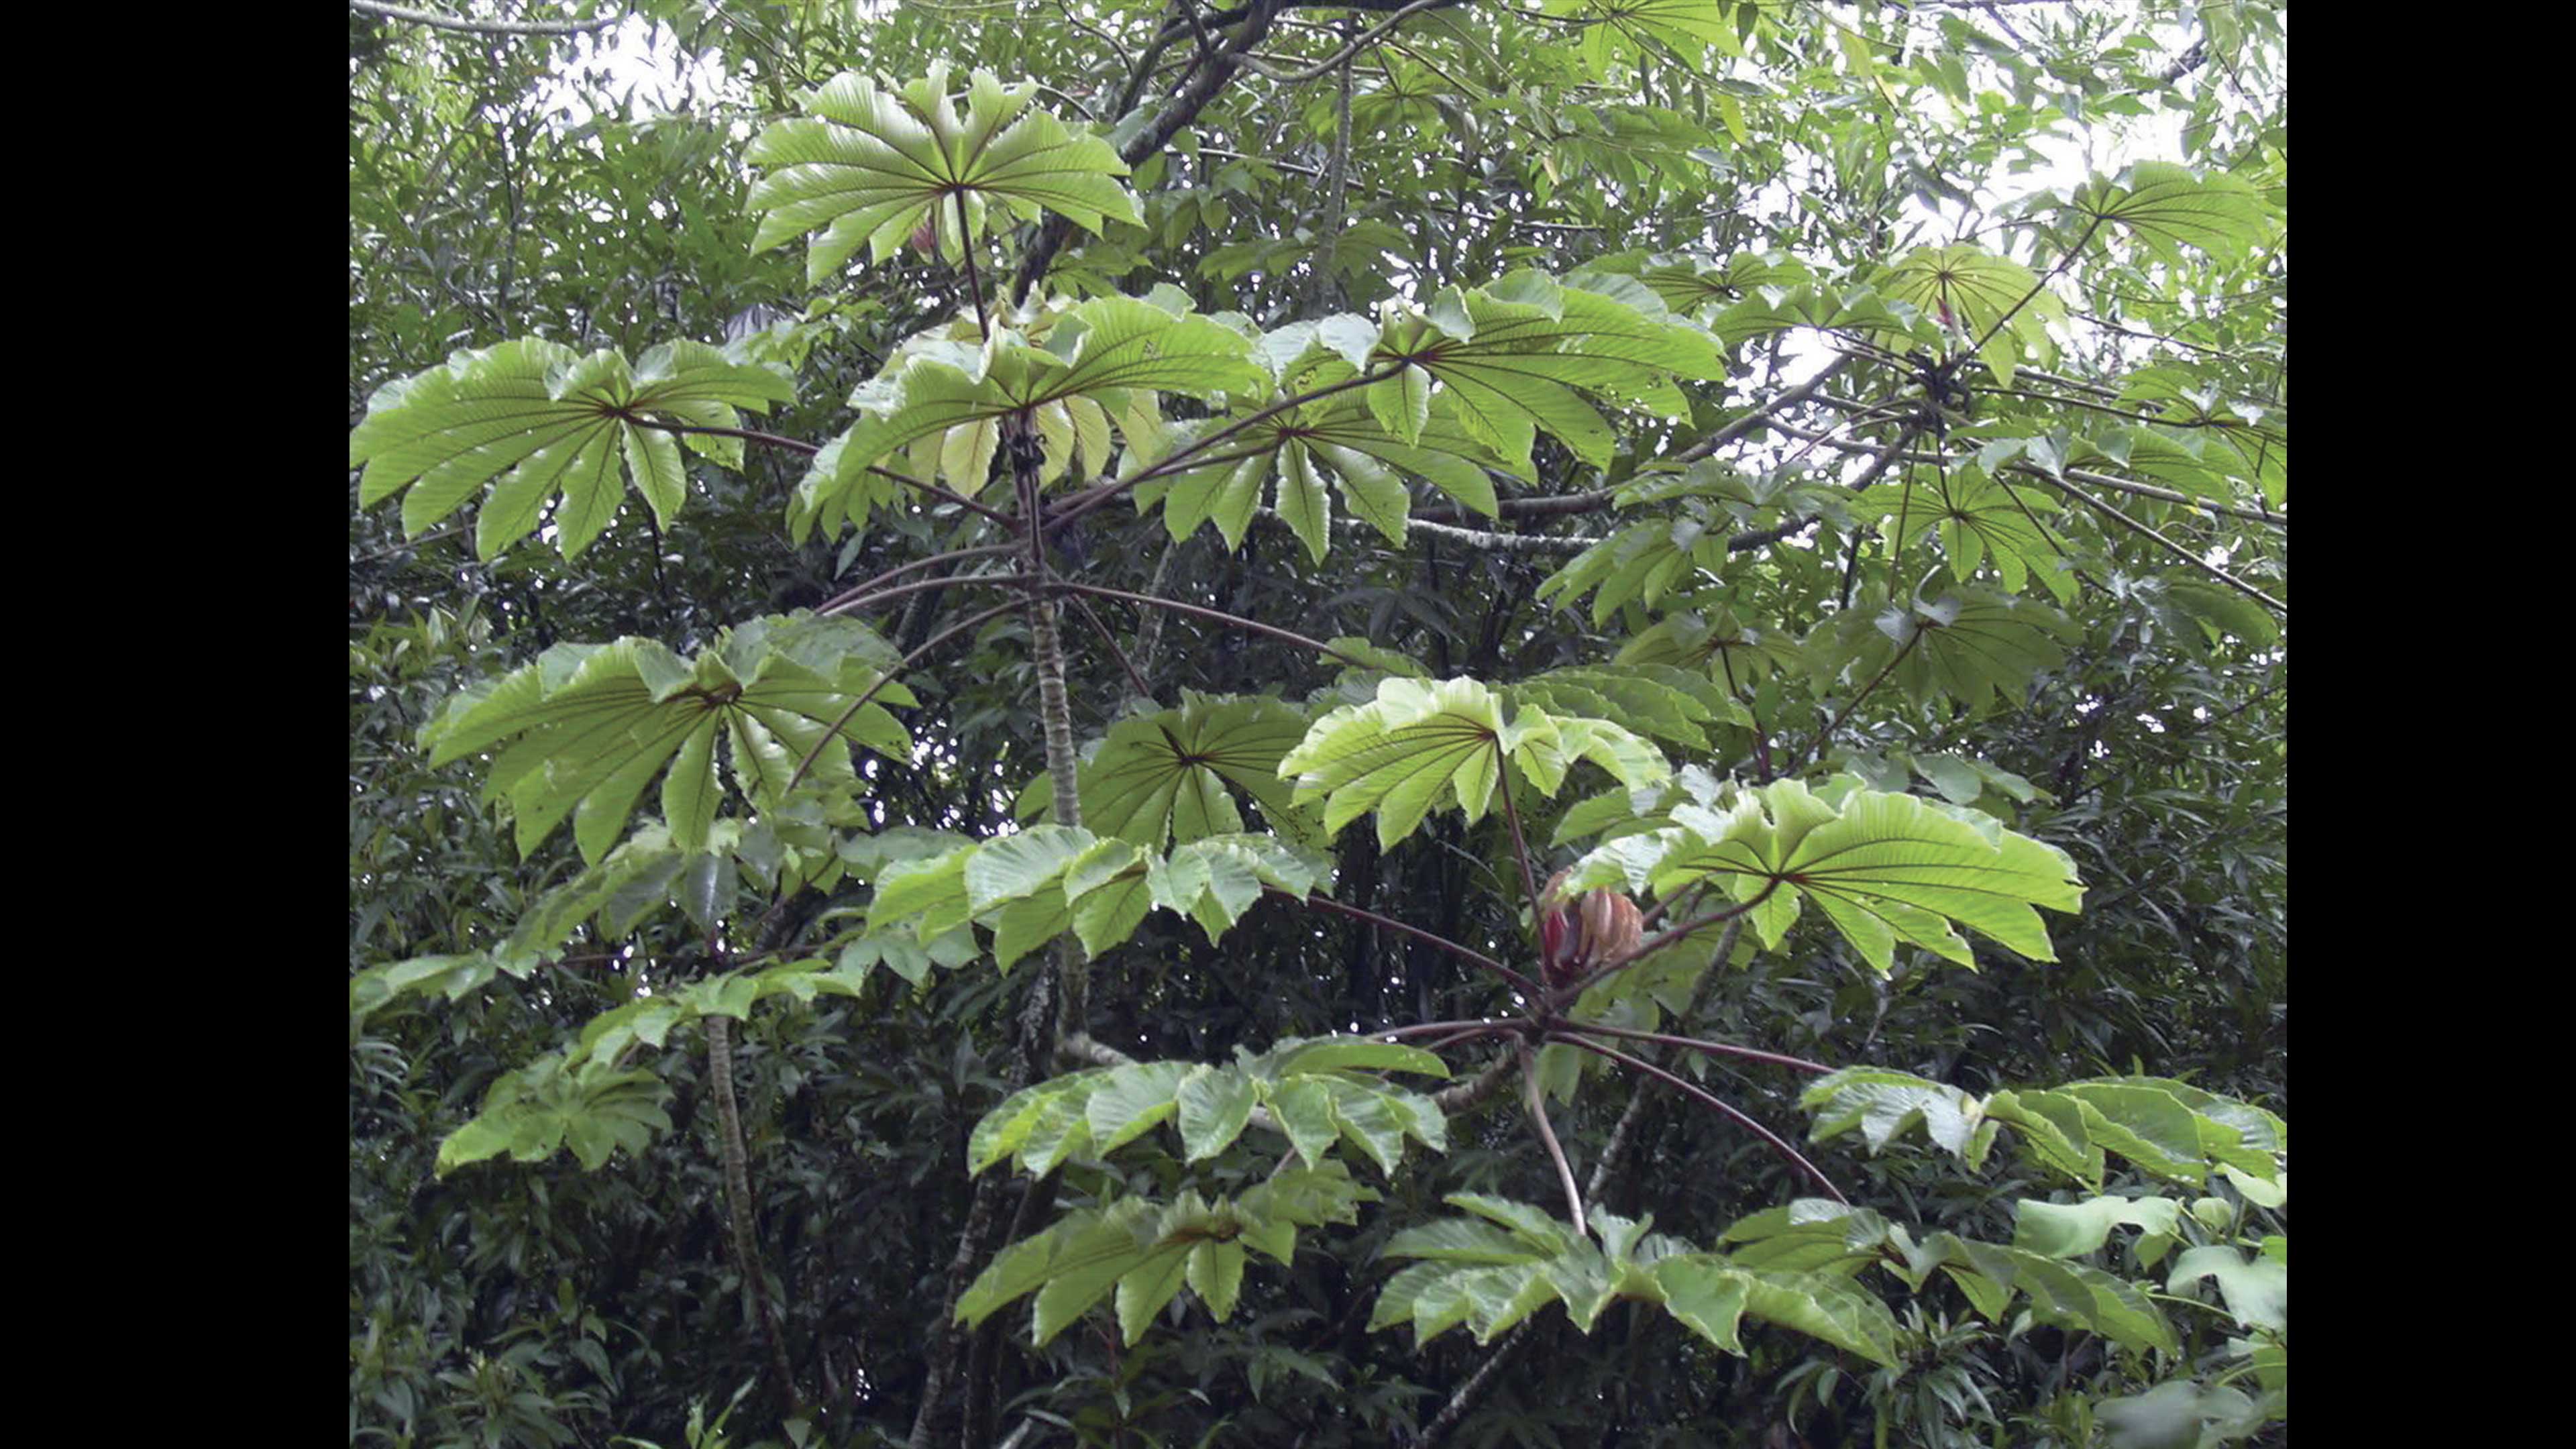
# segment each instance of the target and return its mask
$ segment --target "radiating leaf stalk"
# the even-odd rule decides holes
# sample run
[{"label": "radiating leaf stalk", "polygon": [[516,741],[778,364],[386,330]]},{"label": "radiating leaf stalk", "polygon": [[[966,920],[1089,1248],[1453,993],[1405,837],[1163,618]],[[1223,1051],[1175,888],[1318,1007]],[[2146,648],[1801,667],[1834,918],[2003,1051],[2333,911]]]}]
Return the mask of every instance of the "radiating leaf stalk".
[{"label": "radiating leaf stalk", "polygon": [[1889,575],[1892,579],[1903,577],[1902,561],[1910,529],[1910,505],[1915,483],[1915,467],[1910,462],[1905,469],[1901,486],[1897,524],[1890,557]]},{"label": "radiating leaf stalk", "polygon": [[824,733],[817,745],[801,759],[781,793],[793,790],[820,757],[830,742],[867,702],[911,665],[958,633],[969,630],[1020,606],[1015,601],[985,610],[942,630],[900,660],[865,691]]},{"label": "radiating leaf stalk", "polygon": [[1850,1201],[1813,1163],[1781,1137],[1739,1109],[1701,1087],[1645,1060],[1564,1031],[1549,1031],[1547,1040],[1577,1047],[1656,1077],[1738,1123],[1768,1144],[1778,1154],[1803,1172],[1834,1200],[1848,1206]]},{"label": "radiating leaf stalk", "polygon": [[2154,529],[2061,479],[2050,478],[2051,483],[2133,531],[2145,536],[2173,555],[2286,618],[2286,605],[2258,588],[2211,564],[2194,552]]},{"label": "radiating leaf stalk", "polygon": [[1819,759],[1835,733],[1859,705],[1891,674],[1928,632],[1918,619],[1916,625],[1877,674],[1848,700],[1844,706],[1796,758],[1810,761]]},{"label": "radiating leaf stalk", "polygon": [[[815,614],[830,615],[850,611],[876,601],[871,594],[899,576],[928,568],[1016,551],[1021,545],[1011,542],[976,546],[946,551],[883,571],[816,607]],[[961,582],[953,576],[942,583]]]},{"label": "radiating leaf stalk", "polygon": [[1544,908],[1539,888],[1532,867],[1515,801],[1512,776],[1499,738],[1488,742],[1495,755],[1495,768],[1506,817],[1513,843],[1515,860],[1518,865],[1532,922],[1539,921]]},{"label": "radiating leaf stalk", "polygon": [[1982,354],[1984,347],[2025,307],[2044,290],[2052,279],[2060,274],[2080,256],[2107,217],[2097,212],[2081,237],[2033,285],[2013,306],[1999,314],[1969,349],[1971,355]]},{"label": "radiating leaf stalk", "polygon": [[[787,448],[810,457],[821,452],[821,446],[804,440],[742,428],[674,423],[659,419],[619,415],[635,425],[672,433],[729,437]],[[934,497],[943,502],[955,504],[1007,525],[1015,524],[1010,516],[942,487],[881,467],[872,466],[867,471]]]},{"label": "radiating leaf stalk", "polygon": [[1148,684],[1120,645],[1114,633],[1087,600],[1075,595],[1072,600],[1099,635],[1103,644],[1119,665],[1136,697],[1151,703],[1154,697]]},{"label": "radiating leaf stalk", "polygon": [[1613,1026],[1596,1022],[1566,1022],[1559,1029],[1652,1042],[1708,1054],[1785,1066],[1816,1074],[1830,1074],[1834,1068],[1813,1061],[1723,1042]]},{"label": "radiating leaf stalk", "polygon": [[1588,1236],[1589,1231],[1581,1195],[1568,1162],[1553,1130],[1546,1112],[1533,1054],[1525,1036],[1514,1041],[1523,1078],[1525,1107],[1555,1169],[1568,1204],[1573,1228],[1577,1236]]},{"label": "radiating leaf stalk", "polygon": [[978,244],[974,238],[974,230],[968,214],[966,188],[960,187],[952,192],[958,217],[960,249],[966,280],[977,318],[979,339],[990,337],[991,331],[984,294],[974,256]]},{"label": "radiating leaf stalk", "polygon": [[[1390,917],[1321,896],[1302,897],[1302,904],[1363,921],[1371,925],[1406,935],[1461,958],[1497,975],[1535,1000],[1541,999],[1545,994],[1533,980],[1491,957],[1431,932]],[[1287,896],[1287,892],[1274,887],[1264,887],[1269,893]],[[1462,1025],[1457,1022],[1437,1025]]]},{"label": "radiating leaf stalk", "polygon": [[1321,654],[1363,667],[1374,667],[1371,662],[1343,652],[1303,635],[1226,612],[1157,597],[1057,579],[1046,585],[1052,592],[1082,594],[1147,605],[1230,625],[1304,647]]}]

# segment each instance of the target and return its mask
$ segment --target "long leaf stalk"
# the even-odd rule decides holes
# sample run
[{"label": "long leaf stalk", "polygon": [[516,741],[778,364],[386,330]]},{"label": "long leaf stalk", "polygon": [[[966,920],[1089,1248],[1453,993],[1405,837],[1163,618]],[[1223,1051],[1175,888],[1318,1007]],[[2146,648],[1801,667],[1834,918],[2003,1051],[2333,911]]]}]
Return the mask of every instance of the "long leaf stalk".
[{"label": "long leaf stalk", "polygon": [[1075,594],[1072,599],[1077,608],[1098,634],[1104,647],[1108,650],[1122,670],[1135,697],[1150,703],[1154,702],[1151,689],[1136,665],[1121,647],[1115,634],[1088,601]]},{"label": "long leaf stalk", "polygon": [[784,788],[791,792],[845,725],[888,684],[893,682],[910,666],[956,635],[1019,608],[1021,603],[1014,601],[987,609],[943,629],[898,661],[896,665],[865,690],[825,732],[822,738],[800,761]]},{"label": "long leaf stalk", "polygon": [[2050,479],[2057,487],[2134,532],[2146,537],[2175,557],[2286,618],[2286,605],[2255,586],[2210,563],[2192,550],[2062,479]]},{"label": "long leaf stalk", "polygon": [[1594,1053],[1661,1080],[1733,1120],[1764,1141],[1785,1160],[1797,1167],[1837,1202],[1849,1205],[1849,1200],[1822,1171],[1777,1134],[1736,1107],[1686,1079],[1642,1059],[1578,1036],[1553,1032],[1548,1039]]},{"label": "long leaf stalk", "polygon": [[1822,758],[1822,753],[1842,724],[1846,722],[1861,703],[1885,681],[1919,643],[1928,631],[1919,624],[1871,680],[1847,700],[1844,706],[1820,731],[1807,747],[1798,752],[1797,758],[1811,762]]},{"label": "long leaf stalk", "polygon": [[1519,871],[1533,926],[1539,926],[1544,908],[1515,802],[1508,757],[1497,738],[1493,743],[1506,820],[1513,843],[1514,858]]},{"label": "long leaf stalk", "polygon": [[1015,541],[949,550],[909,563],[884,570],[816,607],[815,613],[827,614],[858,607],[870,601],[874,591],[900,576],[933,567],[1018,551],[1021,545]]},{"label": "long leaf stalk", "polygon": [[1583,1200],[1569,1163],[1553,1130],[1546,1111],[1536,1069],[1535,1058],[1525,1038],[1514,1042],[1524,1086],[1524,1101],[1530,1120],[1554,1167],[1567,1202],[1573,1227],[1578,1235],[1589,1236]]},{"label": "long leaf stalk", "polygon": [[1706,1054],[1779,1065],[1814,1074],[1829,1074],[1835,1068],[1808,1060],[1728,1043],[1589,1022],[1559,1022],[1555,1030],[1608,1036],[1657,1043]]},{"label": "long leaf stalk", "polygon": [[835,608],[816,609],[817,613],[849,613],[861,608],[918,593],[933,592],[956,586],[982,585],[995,586],[1024,586],[1028,581],[1028,575],[1014,572],[1003,574],[961,574],[889,586],[853,603],[844,603]]},{"label": "long leaf stalk", "polygon": [[1114,599],[1153,607],[1225,624],[1303,647],[1318,653],[1363,667],[1369,667],[1369,661],[1344,653],[1310,637],[1223,611],[1164,598],[1057,579],[1046,585],[1050,590]]},{"label": "long leaf stalk", "polygon": [[2107,219],[2107,215],[2097,213],[2077,241],[2035,282],[2030,290],[2011,307],[2001,312],[1967,350],[1972,354],[1979,353],[1994,337],[2056,277],[2064,272],[2082,253]]},{"label": "long leaf stalk", "polygon": [[1374,926],[1411,937],[1470,962],[1498,976],[1523,991],[1535,994],[1540,990],[1532,979],[1489,956],[1435,933],[1378,913],[1320,896],[1299,896],[1274,886],[1265,886],[1266,892],[1298,901],[1307,906],[1356,919]]}]

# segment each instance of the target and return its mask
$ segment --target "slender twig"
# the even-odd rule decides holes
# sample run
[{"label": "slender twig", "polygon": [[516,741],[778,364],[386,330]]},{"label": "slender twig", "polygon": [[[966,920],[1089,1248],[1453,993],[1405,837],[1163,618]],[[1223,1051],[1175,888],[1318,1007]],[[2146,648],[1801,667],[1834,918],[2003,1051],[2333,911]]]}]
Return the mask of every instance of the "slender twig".
[{"label": "slender twig", "polygon": [[1800,1169],[1836,1201],[1849,1206],[1849,1199],[1811,1162],[1777,1134],[1736,1107],[1686,1079],[1635,1056],[1580,1037],[1552,1032],[1549,1039],[1592,1052],[1661,1080],[1730,1118],[1766,1142],[1772,1149]]},{"label": "slender twig", "polygon": [[907,667],[955,635],[1020,607],[1018,600],[984,610],[942,630],[898,661],[896,665],[865,690],[824,733],[812,750],[801,760],[781,793],[792,791],[848,722],[887,685],[894,682]]},{"label": "slender twig", "polygon": [[1599,1034],[1658,1043],[1705,1053],[1786,1066],[1815,1074],[1828,1074],[1835,1069],[1826,1065],[1803,1059],[1722,1042],[1612,1026],[1601,1023],[1566,1021],[1556,1029]]},{"label": "slender twig", "polygon": [[1554,1166],[1567,1202],[1574,1230],[1580,1236],[1588,1236],[1588,1227],[1582,1197],[1570,1166],[1546,1113],[1533,1055],[1526,1039],[1518,1039],[1515,1046],[1524,1085],[1524,1103],[1533,1126]]}]

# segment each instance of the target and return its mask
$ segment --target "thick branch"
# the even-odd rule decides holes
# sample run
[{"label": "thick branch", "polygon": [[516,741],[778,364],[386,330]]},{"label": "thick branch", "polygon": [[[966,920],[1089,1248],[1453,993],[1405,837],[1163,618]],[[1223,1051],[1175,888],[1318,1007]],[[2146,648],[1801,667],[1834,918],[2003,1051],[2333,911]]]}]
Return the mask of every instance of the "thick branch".
[{"label": "thick branch", "polygon": [[380,3],[375,0],[350,0],[350,8],[357,12],[452,31],[480,34],[555,36],[583,33],[604,29],[618,24],[628,17],[621,14],[580,21],[527,21],[471,20]]}]

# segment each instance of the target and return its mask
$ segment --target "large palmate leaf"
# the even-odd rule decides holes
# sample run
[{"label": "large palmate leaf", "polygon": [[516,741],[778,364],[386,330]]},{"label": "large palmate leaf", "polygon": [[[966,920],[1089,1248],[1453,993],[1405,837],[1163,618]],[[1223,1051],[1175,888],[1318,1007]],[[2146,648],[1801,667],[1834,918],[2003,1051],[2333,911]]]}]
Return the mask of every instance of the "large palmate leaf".
[{"label": "large palmate leaf", "polygon": [[1541,13],[1584,21],[1575,35],[1588,70],[1597,77],[1605,72],[1612,58],[1633,59],[1656,43],[1696,68],[1704,63],[1712,46],[1725,57],[1743,54],[1732,7],[1717,0],[1542,0]]},{"label": "large palmate leaf", "polygon": [[1590,1215],[1592,1239],[1524,1204],[1462,1192],[1445,1199],[1476,1217],[1439,1220],[1395,1234],[1384,1250],[1387,1256],[1420,1259],[1395,1274],[1381,1291],[1369,1325],[1372,1331],[1411,1322],[1418,1345],[1461,1323],[1483,1344],[1551,1303],[1562,1303],[1576,1328],[1588,1333],[1608,1304],[1620,1299],[1657,1304],[1712,1344],[1730,1353],[1744,1353],[1737,1326],[1747,1316],[1804,1332],[1887,1366],[1896,1363],[1896,1324],[1879,1300],[1851,1284],[1846,1273],[1742,1262],[1737,1256],[1695,1251],[1685,1242],[1648,1232],[1652,1220],[1632,1221],[1602,1211]]},{"label": "large palmate leaf", "polygon": [[1337,1141],[1361,1152],[1392,1177],[1408,1138],[1435,1151],[1446,1151],[1446,1120],[1431,1099],[1360,1073],[1393,1069],[1446,1078],[1446,1065],[1427,1051],[1359,1037],[1283,1041],[1258,1057],[1238,1051],[1238,1061],[1228,1067],[1165,1060],[1071,1073],[1017,1092],[986,1115],[969,1138],[968,1167],[971,1175],[1005,1159],[1036,1177],[1067,1161],[1102,1157],[1169,1120],[1178,1132],[1186,1162],[1200,1161],[1224,1151],[1255,1118],[1286,1136],[1299,1158],[1317,1167]]},{"label": "large palmate leaf", "polygon": [[1911,796],[1850,787],[1829,799],[1793,779],[1739,790],[1724,810],[1692,802],[1672,808],[1673,826],[1611,841],[1581,858],[1566,888],[1649,888],[1668,901],[1686,892],[1713,891],[1708,906],[1728,898],[1742,904],[1766,948],[1776,948],[1805,905],[1812,903],[1875,970],[1888,971],[1897,941],[1912,943],[1965,966],[1975,961],[1954,926],[1969,928],[2037,961],[2056,959],[2034,905],[2071,913],[2080,907],[2083,891],[2065,853],[1963,808],[1938,806]]},{"label": "large palmate leaf", "polygon": [[1880,285],[1886,297],[1941,319],[1944,329],[1980,347],[1979,356],[2008,388],[2026,348],[2044,364],[2054,359],[2055,345],[2047,333],[2046,322],[2065,317],[2064,303],[2029,268],[1967,242],[1948,246],[1916,248],[1894,267]]},{"label": "large palmate leaf", "polygon": [[2093,1079],[2042,1090],[2000,1091],[1983,1098],[1909,1074],[1878,1068],[1851,1068],[1820,1079],[1804,1090],[1800,1104],[1814,1115],[1813,1138],[1821,1141],[1858,1128],[1873,1153],[1910,1127],[1921,1126],[1931,1140],[1978,1168],[2000,1128],[2014,1131],[2032,1164],[2098,1191],[2103,1179],[2106,1149],[2156,1177],[2198,1185],[2218,1170],[2270,1184],[2286,1172],[2286,1125],[2282,1118],[2250,1104],[2167,1079],[2138,1077]]},{"label": "large palmate leaf", "polygon": [[[1720,262],[1686,255],[1646,258],[1639,266],[1636,279],[1653,291],[1673,313],[1705,317],[1705,310],[1724,308],[1769,289],[1779,297],[1812,284],[1814,275],[1804,262],[1786,253],[1739,253]],[[1568,281],[1585,285],[1586,272],[1569,275]],[[1741,338],[1727,337],[1729,345]]]},{"label": "large palmate leaf", "polygon": [[880,876],[868,919],[871,936],[904,927],[920,943],[934,943],[973,921],[993,931],[992,954],[1004,966],[1071,929],[1092,957],[1129,938],[1150,909],[1166,908],[1198,922],[1212,939],[1220,939],[1270,887],[1301,898],[1331,878],[1329,861],[1275,837],[1256,833],[1212,836],[1177,845],[1167,856],[1128,840],[1096,837],[1089,830],[1044,824],[1016,834],[891,864]]},{"label": "large palmate leaf", "polygon": [[2177,1343],[2171,1326],[2141,1293],[2104,1270],[2027,1248],[1966,1240],[1949,1233],[1934,1233],[1918,1247],[1905,1230],[1870,1210],[1824,1199],[1803,1199],[1738,1220],[1721,1236],[1738,1266],[1802,1271],[1820,1277],[1847,1278],[1873,1266],[1885,1269],[1918,1291],[1936,1267],[1948,1275],[1982,1314],[2000,1325],[2015,1289],[2031,1297],[2036,1314],[2049,1322],[2086,1328],[2133,1348],[2172,1350]]},{"label": "large palmate leaf", "polygon": [[2062,506],[2044,489],[2009,485],[1977,467],[1964,467],[1898,483],[1878,483],[1850,503],[1853,517],[1885,521],[1885,533],[1908,547],[1920,546],[1927,534],[1937,536],[1945,562],[1956,577],[1970,578],[1989,560],[2006,592],[2020,593],[2034,576],[2062,602],[2072,601],[2077,585],[2049,522]]},{"label": "large palmate leaf", "polygon": [[949,67],[934,63],[925,77],[893,90],[858,74],[842,74],[802,99],[808,117],[774,123],[754,138],[746,158],[768,172],[752,189],[747,205],[762,218],[752,246],[756,252],[822,227],[808,249],[807,282],[819,285],[864,244],[880,262],[920,232],[934,234],[940,255],[954,261],[985,234],[993,204],[1025,222],[1051,211],[1097,233],[1106,217],[1139,222],[1133,199],[1117,179],[1129,170],[1106,140],[1070,132],[1054,115],[1029,106],[1039,87],[1033,81],[1006,88],[989,72],[975,71],[960,115],[947,91]]},{"label": "large palmate leaf", "polygon": [[1181,539],[1205,522],[1214,524],[1231,549],[1239,546],[1265,497],[1319,563],[1328,553],[1332,507],[1325,483],[1339,492],[1346,507],[1392,542],[1403,541],[1412,503],[1402,475],[1423,479],[1466,507],[1493,517],[1498,507],[1492,476],[1515,466],[1461,418],[1457,403],[1420,368],[1402,367],[1375,383],[1360,384],[1368,360],[1380,329],[1356,316],[1345,314],[1283,327],[1262,337],[1255,352],[1278,373],[1277,392],[1306,401],[1273,412],[1274,403],[1243,419],[1216,418],[1176,426],[1169,439],[1171,451],[1203,446],[1205,462],[1173,458],[1170,475],[1146,480],[1134,489],[1139,507],[1161,505],[1170,536]]},{"label": "large palmate leaf", "polygon": [[1653,606],[1671,592],[1687,593],[1717,579],[1724,570],[1737,534],[1823,519],[1848,526],[1850,494],[1788,477],[1748,477],[1722,461],[1708,459],[1680,470],[1660,469],[1642,474],[1616,491],[1613,502],[1623,510],[1664,503],[1677,505],[1671,516],[1654,517],[1622,527],[1585,549],[1540,585],[1536,598],[1566,607],[1592,592],[1591,618],[1602,625],[1633,599]]},{"label": "large palmate leaf", "polygon": [[687,661],[650,639],[624,638],[605,645],[557,645],[528,666],[459,694],[420,734],[434,765],[496,749],[485,797],[509,799],[521,851],[533,849],[570,813],[584,859],[597,861],[624,830],[628,814],[657,777],[663,780],[660,801],[673,844],[683,852],[704,851],[724,794],[718,755],[728,756],[735,791],[759,811],[776,809],[802,759],[816,756],[808,778],[827,788],[855,780],[850,745],[858,743],[898,761],[910,758],[911,738],[877,700],[908,706],[914,697],[884,674],[897,658],[891,647],[854,620],[793,615],[761,619],[732,629]]},{"label": "large palmate leaf", "polygon": [[438,1174],[506,1153],[517,1161],[539,1161],[566,1147],[573,1151],[586,1169],[597,1170],[618,1147],[640,1154],[655,1134],[672,1126],[662,1106],[672,1092],[654,1072],[619,1067],[612,1059],[585,1057],[575,1065],[557,1054],[525,1069],[502,1074],[487,1091],[481,1113],[441,1142],[436,1163]]},{"label": "large palmate leaf", "polygon": [[1321,838],[1308,810],[1293,803],[1290,786],[1278,776],[1278,763],[1306,733],[1307,713],[1269,696],[1230,698],[1185,691],[1182,707],[1116,722],[1078,774],[1082,816],[1088,828],[1160,851],[1170,843],[1241,832],[1245,825],[1228,786],[1241,789],[1259,803],[1263,820],[1275,831],[1292,839]]},{"label": "large palmate leaf", "polygon": [[[1672,378],[1715,379],[1725,376],[1724,358],[1709,333],[1595,292],[1567,285],[1541,272],[1523,269],[1484,289],[1444,288],[1421,311],[1392,307],[1371,365],[1399,362],[1436,380],[1454,398],[1466,428],[1510,460],[1511,470],[1526,474],[1535,431],[1546,430],[1594,467],[1609,463],[1612,432],[1599,413],[1577,390],[1666,417],[1686,416],[1687,406]],[[1405,396],[1400,390],[1374,389],[1370,406],[1391,427],[1403,427]],[[1653,306],[1656,299],[1639,288],[1636,299]]]},{"label": "large palmate leaf", "polygon": [[2197,173],[2171,162],[2147,161],[2133,165],[2116,178],[2094,178],[2076,190],[2068,204],[2069,212],[2088,226],[2111,224],[2139,239],[2153,255],[2178,263],[2180,244],[2230,258],[2263,241],[2274,221],[2259,189],[2243,179],[2221,172]]},{"label": "large palmate leaf", "polygon": [[1794,667],[1803,656],[1798,640],[1778,630],[1744,625],[1730,609],[1720,608],[1710,614],[1691,609],[1667,615],[1624,645],[1615,659],[1622,665],[1667,664],[1702,670],[1731,696],[1744,696],[1785,668]]},{"label": "large palmate leaf", "polygon": [[1635,734],[1665,740],[1693,751],[1706,751],[1711,743],[1706,727],[1719,724],[1748,725],[1752,722],[1744,707],[1704,675],[1665,664],[1618,664],[1562,668],[1535,675],[1503,689],[1509,705],[1533,704],[1560,718],[1578,716],[1605,720]]},{"label": "large palmate leaf", "polygon": [[1294,1256],[1298,1228],[1356,1221],[1356,1206],[1379,1196],[1354,1182],[1339,1162],[1285,1169],[1232,1198],[1206,1199],[1188,1190],[1166,1205],[1143,1197],[1124,1198],[1101,1209],[1076,1211],[1044,1231],[1006,1247],[957,1300],[956,1317],[972,1326],[1019,1298],[1035,1292],[1031,1337],[1041,1346],[1112,1292],[1123,1339],[1131,1346],[1186,1283],[1220,1322],[1233,1313],[1249,1247],[1285,1266]]},{"label": "large palmate leaf", "polygon": [[1671,774],[1662,754],[1640,737],[1608,720],[1558,717],[1524,705],[1505,723],[1502,698],[1480,682],[1463,678],[1437,682],[1392,677],[1381,681],[1370,704],[1339,707],[1318,720],[1278,768],[1283,776],[1296,778],[1296,801],[1325,800],[1325,830],[1329,836],[1363,813],[1376,812],[1380,846],[1389,848],[1409,834],[1444,794],[1474,823],[1488,808],[1507,765],[1542,794],[1552,798],[1574,761],[1592,759],[1631,790],[1657,784]]},{"label": "large palmate leaf", "polygon": [[736,429],[742,408],[757,412],[793,399],[792,384],[779,373],[707,345],[684,342],[655,347],[633,365],[613,349],[583,355],[557,342],[530,338],[479,351],[458,352],[446,365],[388,384],[371,397],[367,416],[350,436],[350,467],[364,467],[358,498],[365,507],[406,489],[402,511],[405,536],[416,536],[450,514],[478,489],[500,478],[477,518],[476,551],[487,559],[539,527],[549,501],[561,497],[551,518],[563,556],[576,557],[595,540],[619,507],[629,478],[663,527],[679,513],[687,491],[681,444],[729,466],[740,467],[740,440],[731,437],[679,434],[652,423]]},{"label": "large palmate leaf", "polygon": [[909,449],[919,482],[943,476],[951,487],[970,496],[981,491],[999,448],[1003,419],[1026,413],[1044,448],[1041,477],[1052,482],[1078,454],[1087,477],[1107,469],[1113,418],[1131,450],[1159,446],[1161,424],[1150,394],[1161,390],[1196,397],[1267,392],[1271,375],[1250,355],[1251,339],[1213,319],[1130,297],[1100,297],[1051,319],[1042,347],[1009,328],[997,328],[981,347],[957,346],[911,352],[852,396],[864,417],[818,453],[791,502],[790,523],[800,539],[819,522],[827,533],[861,518],[898,486],[870,472],[890,456]]},{"label": "large palmate leaf", "polygon": [[1906,605],[1845,610],[1822,623],[1808,641],[1808,660],[1822,684],[1858,690],[1877,682],[1894,685],[1920,701],[1942,696],[1964,705],[1972,715],[2020,697],[2038,671],[2059,667],[2066,658],[2060,642],[2076,635],[2068,617],[2043,602],[1973,586],[1920,594]]}]

